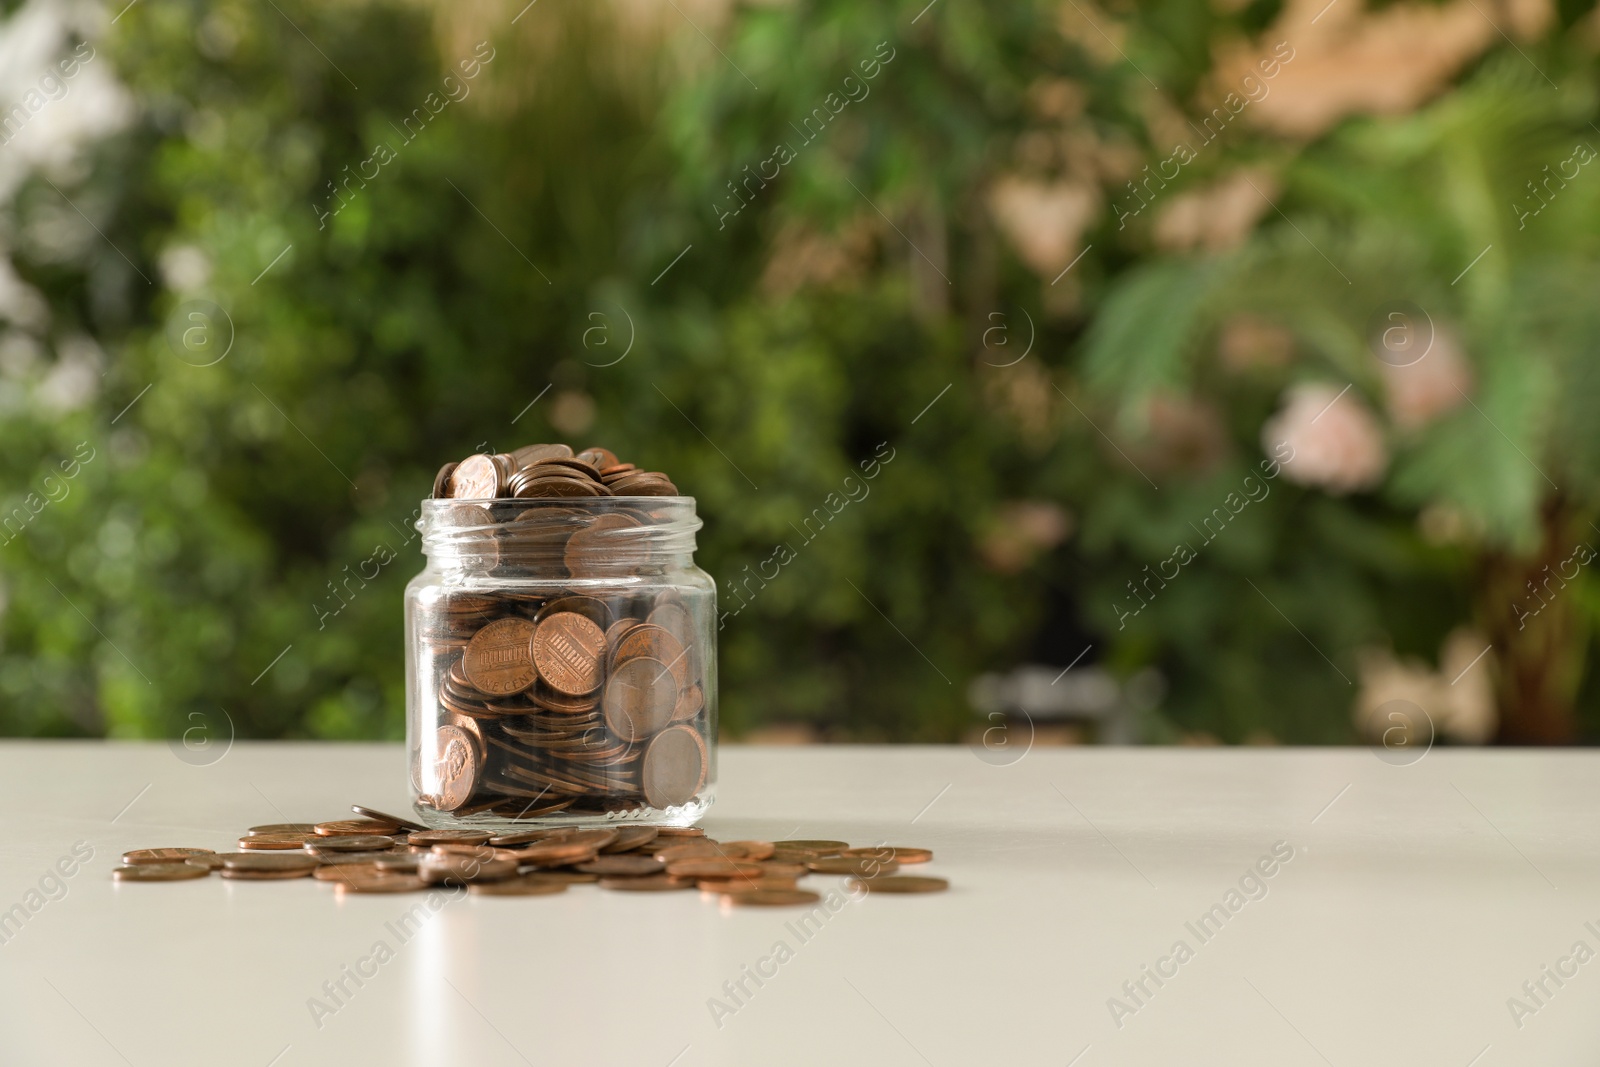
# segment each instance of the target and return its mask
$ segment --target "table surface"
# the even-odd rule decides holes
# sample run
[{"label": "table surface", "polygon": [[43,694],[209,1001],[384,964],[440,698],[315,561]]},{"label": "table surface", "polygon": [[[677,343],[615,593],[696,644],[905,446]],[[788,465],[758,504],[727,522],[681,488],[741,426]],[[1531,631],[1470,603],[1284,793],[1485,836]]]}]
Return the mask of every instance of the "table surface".
[{"label": "table surface", "polygon": [[821,837],[932,847],[928,870],[952,880],[947,894],[853,899],[833,877],[832,910],[723,909],[695,893],[623,894],[580,885],[552,898],[440,898],[419,914],[420,895],[340,898],[317,882],[113,884],[109,871],[130,847],[197,846],[226,851],[249,824],[340,818],[352,801],[403,811],[403,755],[396,745],[239,743],[208,767],[185,764],[163,743],[0,742],[0,800],[9,814],[0,844],[0,912],[13,914],[0,948],[0,1061],[8,1065],[594,1064],[654,1067],[763,1063],[984,1064],[1271,1064],[1277,1067],[1592,1065],[1600,1045],[1592,1012],[1600,993],[1600,882],[1595,861],[1600,755],[1576,752],[1434,750],[1412,766],[1393,766],[1365,750],[1036,749],[1001,767],[962,747],[723,748],[718,800],[704,825],[718,839]]}]

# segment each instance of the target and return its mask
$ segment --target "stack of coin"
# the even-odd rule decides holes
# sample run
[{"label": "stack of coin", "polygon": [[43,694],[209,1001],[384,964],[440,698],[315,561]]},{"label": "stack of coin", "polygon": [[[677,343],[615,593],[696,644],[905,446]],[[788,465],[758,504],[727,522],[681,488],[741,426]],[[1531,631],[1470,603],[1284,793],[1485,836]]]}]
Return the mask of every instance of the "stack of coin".
[{"label": "stack of coin", "polygon": [[442,467],[435,477],[433,497],[461,500],[490,500],[498,498],[576,497],[622,496],[654,497],[679,495],[676,487],[664,473],[643,471],[631,463],[620,463],[612,451],[595,446],[576,453],[566,444],[536,444],[497,454],[480,453]]},{"label": "stack of coin", "polygon": [[[899,874],[900,867],[933,860],[928,849],[882,845],[859,848],[834,840],[716,842],[698,829],[630,825],[595,829],[564,828],[523,830],[495,835],[487,829],[430,830],[417,823],[356,805],[362,819],[252,827],[239,840],[239,852],[216,853],[205,848],[158,848],[127,851],[112,878],[125,882],[163,882],[206,878],[214,869],[229,880],[292,880],[308,878],[333,885],[340,894],[413,892],[437,886],[466,888],[476,896],[538,896],[559,894],[573,884],[596,883],[603,889],[636,892],[700,889],[705,897],[738,906],[816,905],[822,895],[799,887],[799,880],[815,875],[842,875],[851,892],[879,894],[935,893],[949,887],[945,878]],[[274,843],[268,850],[249,846],[264,840]]]}]

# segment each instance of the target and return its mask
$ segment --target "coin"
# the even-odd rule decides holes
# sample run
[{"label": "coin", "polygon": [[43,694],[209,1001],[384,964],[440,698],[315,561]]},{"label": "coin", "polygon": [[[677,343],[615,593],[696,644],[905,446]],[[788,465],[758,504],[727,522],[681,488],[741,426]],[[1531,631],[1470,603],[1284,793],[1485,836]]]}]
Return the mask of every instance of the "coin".
[{"label": "coin", "polygon": [[577,871],[604,876],[632,876],[655,875],[662,873],[662,866],[654,857],[633,855],[604,855],[576,866]]},{"label": "coin", "polygon": [[729,858],[737,858],[751,860],[765,860],[770,858],[775,851],[775,846],[772,842],[758,841],[737,841],[721,844],[722,852]]},{"label": "coin", "polygon": [[703,828],[696,826],[661,826],[657,828],[658,836],[665,838],[698,838],[706,836]]},{"label": "coin", "polygon": [[493,835],[489,830],[469,829],[432,829],[418,832],[410,835],[409,843],[413,846],[427,847],[437,844],[457,843],[472,844],[482,844],[490,841]]},{"label": "coin", "polygon": [[213,855],[213,849],[181,848],[158,848],[133,850],[123,854],[122,863],[130,865],[153,864],[177,864],[194,857]]},{"label": "coin", "polygon": [[185,862],[209,871],[219,869],[223,866],[223,856],[213,853],[204,855],[188,857]]},{"label": "coin", "polygon": [[576,696],[594,691],[600,685],[600,657],[605,648],[605,635],[603,630],[591,620],[574,612],[560,612],[540,620],[532,639],[532,656],[540,677],[552,688],[561,693]]},{"label": "coin", "polygon": [[514,449],[510,454],[518,469],[535,464],[548,459],[571,458],[574,454],[570,446],[563,444],[533,444]]},{"label": "coin", "polygon": [[478,751],[466,731],[456,725],[444,725],[436,731],[437,756],[434,769],[438,779],[438,798],[440,807],[448,811],[454,811],[466,805],[476,787],[479,769]]},{"label": "coin", "polygon": [[844,858],[859,857],[893,860],[903,864],[913,864],[931,861],[934,855],[929,849],[898,846],[874,846],[876,847],[850,848],[842,850],[840,854]]},{"label": "coin", "polygon": [[636,657],[618,665],[606,683],[601,703],[607,725],[614,735],[630,743],[640,741],[660,731],[669,721],[677,699],[677,684],[662,662],[646,657]]},{"label": "coin", "polygon": [[335,882],[336,893],[341,896],[348,893],[368,894],[373,893],[397,893],[423,891],[429,888],[429,884],[421,878],[413,875],[395,874],[385,874],[362,879]]},{"label": "coin", "polygon": [[850,887],[875,893],[921,893],[942,891],[948,889],[949,883],[943,878],[924,876],[897,876],[893,877],[853,877],[847,883]]},{"label": "coin", "polygon": [[329,836],[307,841],[304,846],[308,851],[347,852],[365,852],[389,848],[395,843],[393,838],[386,836],[364,835],[351,835],[347,836]]},{"label": "coin", "polygon": [[442,855],[431,853],[419,859],[418,875],[425,880],[434,883],[460,883],[480,881],[492,881],[516,874],[517,860],[510,855],[497,850],[485,848],[480,854],[447,853]]},{"label": "coin", "polygon": [[[679,724],[662,730],[650,743],[645,753],[642,775],[642,786],[646,802],[657,808],[667,808],[682,805],[695,797],[705,785],[707,773],[707,752],[704,740],[693,727]],[[631,660],[623,667],[654,662],[646,659]]]},{"label": "coin", "polygon": [[374,864],[364,863],[360,864],[329,864],[318,867],[312,873],[313,879],[320,881],[347,881],[376,876],[383,872]]},{"label": "coin", "polygon": [[533,843],[513,852],[519,862],[544,866],[553,866],[585,862],[594,858],[596,854],[595,846],[582,842],[567,842],[560,839],[555,839]]},{"label": "coin", "polygon": [[520,896],[553,895],[566,891],[568,883],[548,880],[538,875],[511,877],[502,881],[472,883],[468,891],[475,895],[500,896]]},{"label": "coin", "polygon": [[162,882],[194,879],[207,877],[210,872],[204,867],[184,862],[173,863],[141,862],[114,868],[112,872],[113,879],[119,881]]},{"label": "coin", "polygon": [[315,840],[318,836],[314,833],[278,833],[249,835],[240,839],[237,844],[240,849],[260,851],[283,850],[301,850],[307,841]]},{"label": "coin", "polygon": [[315,829],[314,823],[280,823],[257,826],[249,828],[247,835],[252,836],[268,834],[300,833],[305,834],[313,833]]},{"label": "coin", "polygon": [[497,847],[513,847],[547,839],[560,832],[559,830],[544,828],[497,835],[486,839],[488,844]]},{"label": "coin", "polygon": [[745,892],[763,889],[796,889],[796,878],[758,877],[739,877],[724,879],[697,879],[696,886],[703,892],[714,894]]},{"label": "coin", "polygon": [[694,858],[670,861],[666,866],[666,872],[671,876],[697,879],[702,878],[719,878],[723,879],[741,876],[754,877],[762,874],[762,867],[756,862],[706,858]]},{"label": "coin", "polygon": [[817,873],[851,875],[871,878],[892,873],[898,869],[898,864],[892,860],[883,860],[861,857],[833,857],[810,861],[807,865],[810,870]]},{"label": "coin", "polygon": [[309,872],[319,865],[316,858],[304,852],[270,852],[266,853],[232,853],[222,854],[224,870],[279,871],[287,870]]},{"label": "coin", "polygon": [[380,835],[386,835],[398,829],[398,823],[367,818],[332,821],[316,824],[313,832],[323,836]]},{"label": "coin", "polygon": [[544,881],[558,882],[564,884],[577,884],[598,882],[600,876],[568,869],[555,869],[553,870],[540,870],[521,875],[519,877]]},{"label": "coin", "polygon": [[617,465],[618,459],[612,451],[602,447],[594,446],[577,453],[576,458],[594,467],[598,473],[608,468]]},{"label": "coin", "polygon": [[509,616],[497,620],[480,629],[470,641],[463,657],[462,664],[468,680],[480,692],[494,696],[503,696],[526,690],[537,678],[531,644],[535,631],[534,623],[524,618]]},{"label": "coin", "polygon": [[501,494],[501,473],[491,456],[479,453],[459,462],[448,478],[447,495],[455,499],[493,499]]},{"label": "coin", "polygon": [[281,880],[308,877],[311,873],[313,868],[295,869],[257,869],[225,867],[219,872],[222,878],[233,880]]},{"label": "coin", "polygon": [[[630,629],[621,638],[611,656],[613,671],[627,661],[639,657],[655,660],[671,671],[677,686],[685,686],[690,681],[686,650],[678,638],[662,626],[646,623]],[[674,704],[678,698],[674,691]]]},{"label": "coin", "polygon": [[424,831],[429,829],[422,824],[359,805],[354,803],[350,808],[356,814],[379,821],[389,823],[395,827],[413,831]]},{"label": "coin", "polygon": [[740,906],[788,906],[812,904],[818,903],[822,898],[818,893],[797,889],[764,888],[724,894],[720,897],[725,907],[730,904]]},{"label": "coin", "polygon": [[430,496],[435,499],[446,497],[450,478],[458,464],[454,462],[450,462],[443,465],[436,474]]},{"label": "coin", "polygon": [[820,839],[793,839],[774,842],[775,846],[779,849],[805,849],[814,851],[822,855],[837,855],[844,849],[850,847],[848,842]]},{"label": "coin", "polygon": [[675,877],[665,874],[640,877],[601,877],[598,884],[604,889],[651,892],[656,891],[687,890],[695,887],[694,879]]}]

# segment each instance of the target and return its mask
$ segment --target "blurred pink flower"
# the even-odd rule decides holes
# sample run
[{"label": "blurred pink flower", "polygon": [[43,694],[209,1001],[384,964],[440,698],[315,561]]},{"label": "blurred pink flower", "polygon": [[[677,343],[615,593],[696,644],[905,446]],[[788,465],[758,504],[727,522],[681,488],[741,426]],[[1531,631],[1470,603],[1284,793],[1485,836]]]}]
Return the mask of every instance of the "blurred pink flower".
[{"label": "blurred pink flower", "polygon": [[1309,383],[1289,388],[1282,409],[1262,427],[1262,444],[1268,454],[1280,458],[1285,476],[1295,483],[1319,487],[1340,494],[1371,487],[1381,479],[1388,462],[1380,424],[1370,409],[1357,395],[1327,384]]},{"label": "blurred pink flower", "polygon": [[1379,365],[1386,392],[1387,408],[1395,425],[1404,429],[1416,429],[1463,403],[1474,384],[1472,369],[1452,334],[1441,327],[1436,328],[1431,346],[1417,362],[1401,367],[1380,359]]}]

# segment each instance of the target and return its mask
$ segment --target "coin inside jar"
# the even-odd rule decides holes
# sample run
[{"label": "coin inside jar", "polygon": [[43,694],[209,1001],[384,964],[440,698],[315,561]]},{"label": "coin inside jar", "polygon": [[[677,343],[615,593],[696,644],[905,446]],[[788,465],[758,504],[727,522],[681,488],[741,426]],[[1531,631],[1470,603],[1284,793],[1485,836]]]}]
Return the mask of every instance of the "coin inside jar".
[{"label": "coin inside jar", "polygon": [[595,622],[574,612],[560,612],[540,620],[532,638],[532,656],[540,676],[550,687],[563,694],[577,696],[593,692],[600,684],[600,658],[605,648],[605,633]]},{"label": "coin inside jar", "polygon": [[513,616],[499,619],[478,630],[469,643],[462,659],[462,666],[468,680],[480,692],[494,696],[504,696],[526,690],[537,678],[531,643],[535,633],[534,623],[527,619]]},{"label": "coin inside jar", "polygon": [[[438,779],[438,806],[447,811],[454,811],[466,805],[476,787],[479,771],[478,749],[467,732],[459,726],[451,724],[440,727],[436,732],[437,757],[434,763],[434,769]],[[418,835],[412,833],[411,838],[414,843]]]},{"label": "coin inside jar", "polygon": [[668,724],[677,701],[677,685],[672,675],[660,661],[646,657],[636,657],[618,665],[605,686],[602,703],[606,724],[614,735],[629,743],[638,742],[655,734]]},{"label": "coin inside jar", "polygon": [[[668,808],[685,804],[694,798],[705,785],[707,770],[707,752],[704,740],[692,726],[675,725],[659,732],[646,749],[642,774],[642,785],[646,802],[657,808]],[[636,660],[631,663],[646,663],[652,661]]]}]

